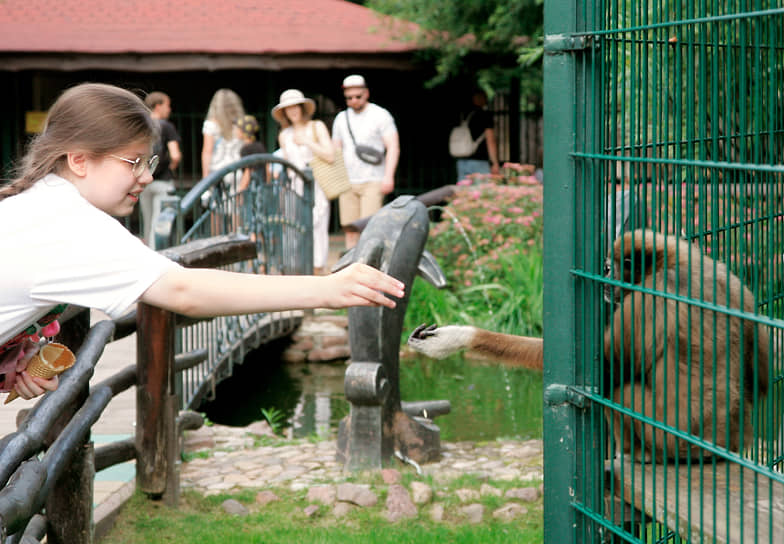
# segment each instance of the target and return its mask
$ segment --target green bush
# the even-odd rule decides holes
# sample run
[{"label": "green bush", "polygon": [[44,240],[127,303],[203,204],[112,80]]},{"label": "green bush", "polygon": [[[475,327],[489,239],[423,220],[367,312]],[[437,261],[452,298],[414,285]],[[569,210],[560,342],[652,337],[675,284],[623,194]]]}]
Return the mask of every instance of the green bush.
[{"label": "green bush", "polygon": [[542,187],[532,175],[533,167],[525,165],[505,164],[501,175],[474,175],[458,184],[458,189],[447,205],[440,208],[441,220],[432,224],[427,249],[433,254],[444,271],[448,284],[445,290],[439,291],[419,280],[414,284],[407,314],[406,331],[422,323],[446,324],[451,323],[470,324],[503,332],[539,336],[542,329]]}]

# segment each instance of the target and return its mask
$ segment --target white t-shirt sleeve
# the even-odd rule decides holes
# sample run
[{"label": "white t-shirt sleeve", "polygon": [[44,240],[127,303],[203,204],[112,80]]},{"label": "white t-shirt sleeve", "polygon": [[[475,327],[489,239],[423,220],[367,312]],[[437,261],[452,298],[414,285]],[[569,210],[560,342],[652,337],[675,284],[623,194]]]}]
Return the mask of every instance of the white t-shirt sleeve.
[{"label": "white t-shirt sleeve", "polygon": [[202,134],[210,135],[216,138],[220,137],[221,133],[219,125],[212,120],[208,119],[203,122],[202,130]]},{"label": "white t-shirt sleeve", "polygon": [[379,131],[383,137],[397,133],[397,129],[395,124],[394,119],[388,110],[381,108],[381,110],[379,113]]},{"label": "white t-shirt sleeve", "polygon": [[9,217],[3,228],[7,237],[2,245],[6,252],[21,259],[9,274],[10,280],[19,293],[26,291],[29,302],[37,307],[66,303],[103,310],[113,318],[118,317],[167,271],[179,265],[153,251],[127,230],[118,220],[89,204],[69,182],[55,176],[49,176],[21,196],[8,210]]},{"label": "white t-shirt sleeve", "polygon": [[101,226],[89,233],[70,228],[58,229],[63,235],[59,249],[50,249],[48,253],[63,265],[56,267],[42,267],[34,273],[30,297],[39,302],[65,303],[100,309],[113,318],[118,318],[156,281],[169,270],[179,265],[153,251],[131,234],[116,220],[95,209]]},{"label": "white t-shirt sleeve", "polygon": [[344,135],[344,130],[346,126],[345,118],[345,112],[341,110],[336,117],[333,123],[332,130],[332,138],[334,142],[340,142],[345,147],[347,135]]},{"label": "white t-shirt sleeve", "polygon": [[119,317],[161,276],[179,265],[153,251],[126,230],[120,222],[89,204],[71,183],[51,173],[23,193],[0,201],[0,255],[4,256],[0,285],[0,345],[61,302],[103,310],[113,318]]}]

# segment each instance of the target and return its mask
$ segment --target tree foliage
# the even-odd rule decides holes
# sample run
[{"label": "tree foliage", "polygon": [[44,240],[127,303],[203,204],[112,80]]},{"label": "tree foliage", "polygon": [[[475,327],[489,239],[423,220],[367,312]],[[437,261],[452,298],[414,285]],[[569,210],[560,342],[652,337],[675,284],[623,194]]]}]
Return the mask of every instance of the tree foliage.
[{"label": "tree foliage", "polygon": [[[368,0],[367,6],[387,16],[383,21],[402,39],[413,41],[424,48],[423,54],[433,60],[437,73],[429,84],[436,85],[452,78],[470,75],[487,91],[508,87],[510,77],[517,77],[521,82],[525,110],[531,108],[526,102],[541,100],[541,44],[543,32],[543,0]],[[419,26],[415,29],[400,21],[411,21]]]}]

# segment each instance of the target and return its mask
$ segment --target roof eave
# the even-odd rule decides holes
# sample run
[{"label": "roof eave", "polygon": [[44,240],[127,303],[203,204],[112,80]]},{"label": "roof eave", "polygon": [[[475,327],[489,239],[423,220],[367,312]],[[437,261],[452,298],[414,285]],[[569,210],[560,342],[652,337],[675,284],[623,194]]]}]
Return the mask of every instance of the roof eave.
[{"label": "roof eave", "polygon": [[201,53],[128,53],[108,54],[53,52],[34,53],[0,52],[0,70],[10,71],[43,70],[65,71],[102,70],[137,72],[215,71],[222,70],[255,70],[278,71],[292,69],[341,69],[362,68],[402,70],[409,70],[415,68],[412,51],[381,53],[376,51],[365,53],[311,53],[277,54]]}]

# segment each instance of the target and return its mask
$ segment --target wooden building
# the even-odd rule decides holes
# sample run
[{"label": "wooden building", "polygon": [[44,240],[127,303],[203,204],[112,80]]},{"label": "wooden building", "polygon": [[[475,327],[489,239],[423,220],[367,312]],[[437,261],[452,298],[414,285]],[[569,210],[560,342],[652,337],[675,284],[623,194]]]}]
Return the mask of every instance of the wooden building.
[{"label": "wooden building", "polygon": [[113,83],[140,93],[161,90],[172,96],[173,120],[183,139],[184,159],[180,174],[182,184],[187,185],[200,177],[201,126],[212,94],[223,86],[234,90],[242,97],[247,111],[256,115],[261,123],[262,137],[269,150],[276,148],[277,125],[268,113],[284,89],[298,88],[318,102],[317,116],[331,126],[332,117],[345,106],[340,83],[347,74],[362,73],[370,86],[371,100],[389,109],[399,126],[402,154],[397,179],[397,192],[418,192],[454,182],[455,170],[447,151],[448,134],[467,89],[457,81],[430,90],[423,85],[432,75],[432,68],[418,61],[417,50],[412,44],[395,40],[372,10],[343,0],[229,0],[224,2],[197,0],[139,1],[95,0],[6,0],[0,4],[0,156],[5,174],[43,113],[64,88],[86,81]]}]

